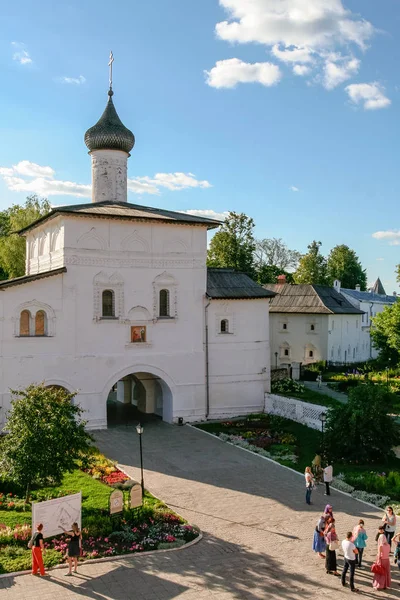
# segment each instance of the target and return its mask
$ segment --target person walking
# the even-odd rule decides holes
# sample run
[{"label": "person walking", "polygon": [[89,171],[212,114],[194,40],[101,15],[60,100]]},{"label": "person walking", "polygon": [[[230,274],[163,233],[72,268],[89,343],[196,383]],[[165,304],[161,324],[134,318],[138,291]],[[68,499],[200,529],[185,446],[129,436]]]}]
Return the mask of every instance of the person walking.
[{"label": "person walking", "polygon": [[305,469],[305,473],[306,495],[306,502],[309,506],[311,503],[311,495],[314,484],[314,479],[312,473],[311,468],[307,466]]},{"label": "person walking", "polygon": [[388,506],[386,510],[385,514],[382,520],[385,526],[385,535],[389,544],[391,551],[391,543],[396,530],[396,525],[397,519],[392,507]]},{"label": "person walking", "polygon": [[31,539],[29,544],[31,548],[32,552],[32,575],[36,575],[39,570],[40,576],[44,577],[49,575],[45,571],[43,560],[43,554],[45,554],[44,540],[42,532],[43,528],[43,524],[41,523],[37,525],[36,530]]},{"label": "person walking", "polygon": [[70,536],[70,539],[68,545],[68,559],[69,571],[64,575],[69,576],[73,575],[72,574],[72,563],[74,563],[74,572],[77,573],[78,561],[78,557],[80,556],[82,536],[81,532],[79,529],[78,523],[73,522],[71,531],[66,530],[60,526],[64,533]]},{"label": "person walking", "polygon": [[389,560],[390,552],[390,545],[384,531],[384,526],[379,527],[378,546],[378,552],[375,564],[379,567],[381,567],[380,572],[374,571],[374,575],[372,585],[374,589],[385,589],[390,588],[391,582],[390,559]]},{"label": "person walking", "polygon": [[347,572],[350,568],[350,587],[352,592],[358,592],[360,591],[354,586],[355,565],[356,564],[355,555],[359,552],[351,540],[353,536],[353,532],[347,532],[346,539],[342,541],[342,547],[344,555],[344,564],[341,579],[342,586],[346,586],[346,578]]},{"label": "person walking", "polygon": [[333,476],[333,469],[332,465],[327,465],[324,469],[324,471],[323,476],[326,490],[325,491],[325,495],[329,496],[330,494],[330,483],[332,482]]},{"label": "person walking", "polygon": [[353,530],[353,538],[352,540],[358,551],[358,554],[356,554],[356,564],[360,569],[362,566],[362,559],[364,550],[366,546],[366,540],[369,538],[364,528],[364,522],[361,518],[358,524]]},{"label": "person walking", "polygon": [[334,519],[327,525],[325,529],[324,534],[326,545],[326,555],[325,566],[327,574],[332,574],[339,576],[337,569],[337,564],[336,551],[339,547],[339,540],[336,532],[335,525],[335,521]]},{"label": "person walking", "polygon": [[334,520],[333,511],[332,505],[328,504],[325,506],[324,513],[324,514],[328,516],[331,520]]},{"label": "person walking", "polygon": [[326,545],[324,536],[324,532],[326,524],[326,519],[327,515],[323,514],[318,521],[314,532],[312,548],[314,552],[317,552],[321,558],[325,558],[324,552],[326,548]]}]

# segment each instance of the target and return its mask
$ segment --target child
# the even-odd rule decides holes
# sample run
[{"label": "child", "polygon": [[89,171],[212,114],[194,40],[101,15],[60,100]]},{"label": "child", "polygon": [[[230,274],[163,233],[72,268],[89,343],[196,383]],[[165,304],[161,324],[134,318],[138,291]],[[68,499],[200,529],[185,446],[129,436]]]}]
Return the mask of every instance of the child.
[{"label": "child", "polygon": [[352,541],[358,550],[358,554],[355,555],[356,564],[360,569],[362,566],[362,558],[364,550],[366,546],[366,541],[368,538],[367,534],[364,528],[364,521],[360,518],[358,525],[354,528]]}]

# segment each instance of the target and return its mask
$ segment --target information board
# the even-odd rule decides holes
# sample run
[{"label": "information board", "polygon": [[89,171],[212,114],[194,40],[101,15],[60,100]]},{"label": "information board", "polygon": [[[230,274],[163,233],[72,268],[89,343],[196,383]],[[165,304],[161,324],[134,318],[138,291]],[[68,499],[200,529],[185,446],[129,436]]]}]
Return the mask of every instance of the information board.
[{"label": "information board", "polygon": [[82,495],[80,491],[79,493],[65,496],[63,497],[37,503],[32,503],[32,531],[34,532],[39,523],[43,523],[43,536],[46,538],[63,533],[61,527],[70,531],[74,522],[78,523],[79,528],[81,528],[81,513]]}]

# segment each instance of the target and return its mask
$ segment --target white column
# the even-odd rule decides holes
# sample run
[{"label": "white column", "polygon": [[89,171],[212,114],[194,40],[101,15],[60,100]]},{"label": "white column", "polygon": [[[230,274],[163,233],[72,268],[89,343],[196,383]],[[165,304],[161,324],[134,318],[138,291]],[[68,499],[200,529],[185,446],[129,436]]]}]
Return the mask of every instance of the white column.
[{"label": "white column", "polygon": [[127,202],[127,161],[129,154],[123,151],[117,150],[94,150],[90,153],[92,160],[92,202],[112,201],[121,202]]}]

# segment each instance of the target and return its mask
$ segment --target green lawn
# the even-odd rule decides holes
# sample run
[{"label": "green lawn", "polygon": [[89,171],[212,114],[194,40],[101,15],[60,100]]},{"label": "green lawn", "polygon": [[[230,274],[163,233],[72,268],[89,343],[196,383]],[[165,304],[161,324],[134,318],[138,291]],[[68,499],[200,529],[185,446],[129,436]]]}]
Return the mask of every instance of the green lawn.
[{"label": "green lawn", "polygon": [[302,392],[292,392],[288,393],[276,392],[272,392],[282,396],[296,398],[305,402],[322,405],[328,407],[332,407],[341,403],[339,401],[327,395],[315,391],[307,388]]}]

